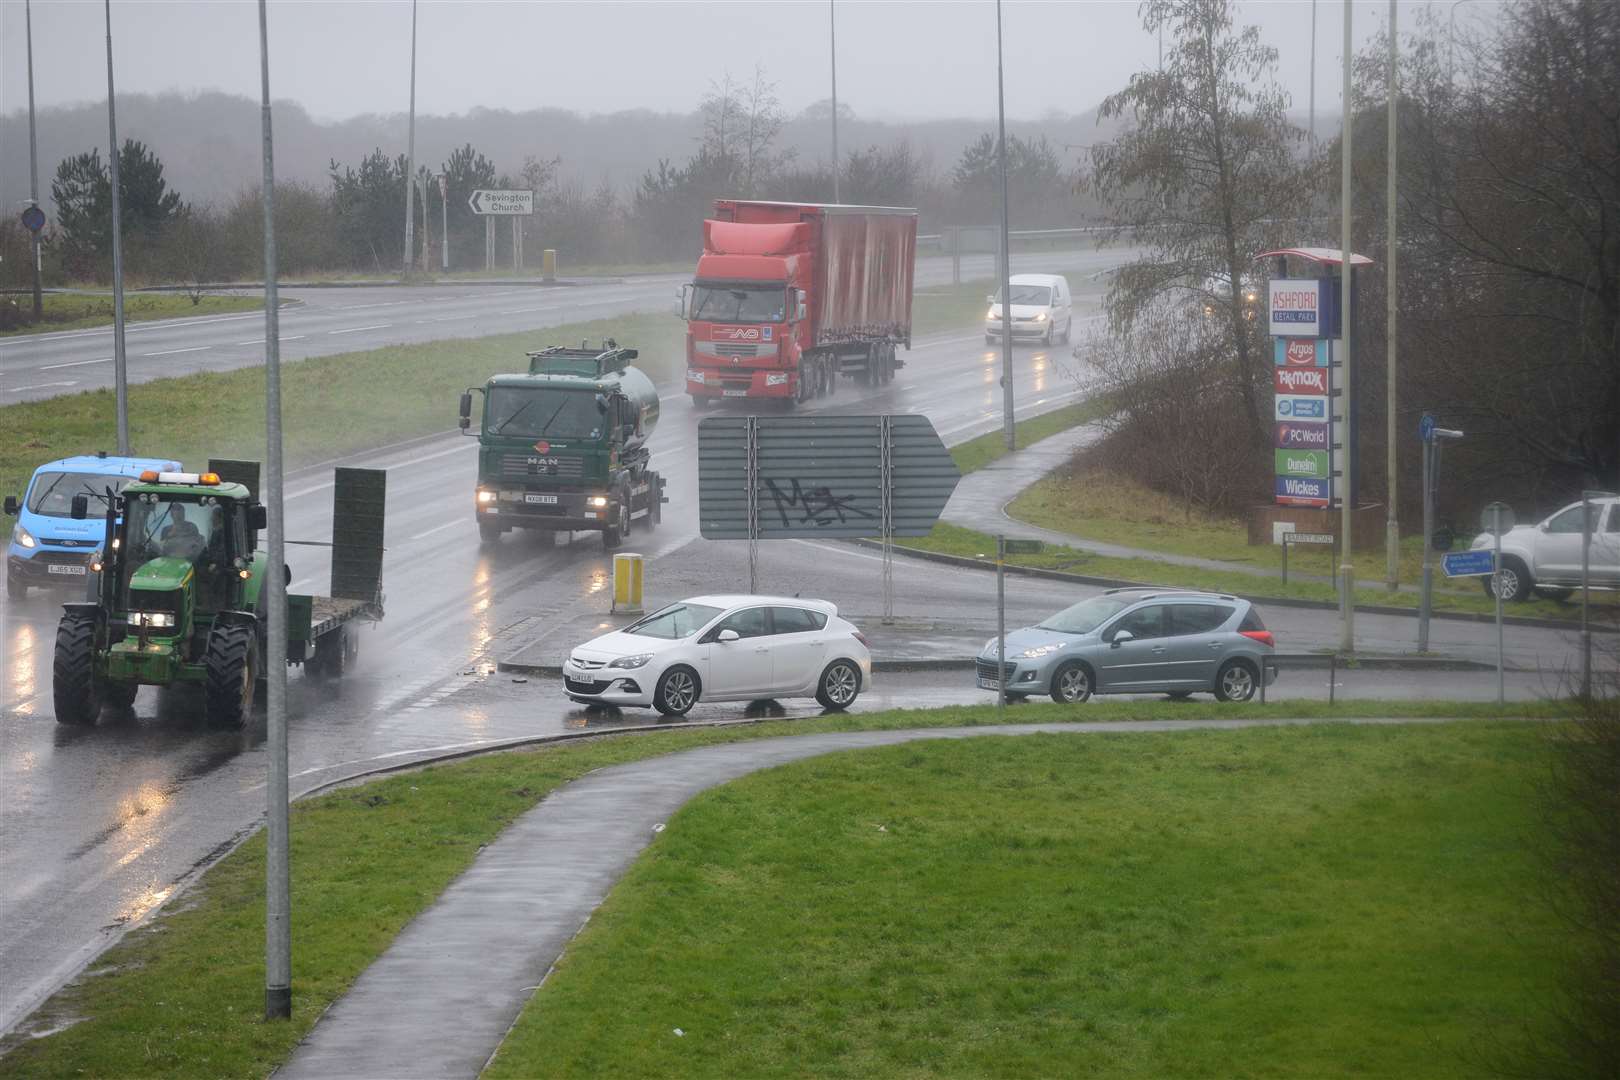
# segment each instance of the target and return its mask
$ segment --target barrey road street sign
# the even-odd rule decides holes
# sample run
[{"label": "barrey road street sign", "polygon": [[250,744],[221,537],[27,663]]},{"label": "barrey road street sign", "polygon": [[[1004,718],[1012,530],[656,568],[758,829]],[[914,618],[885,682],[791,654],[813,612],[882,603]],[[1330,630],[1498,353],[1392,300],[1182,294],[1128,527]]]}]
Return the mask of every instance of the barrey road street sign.
[{"label": "barrey road street sign", "polygon": [[533,208],[534,194],[533,190],[474,190],[467,201],[474,215],[533,215]]},{"label": "barrey road street sign", "polygon": [[1442,556],[1442,567],[1446,577],[1475,576],[1491,575],[1494,570],[1494,554],[1489,548],[1462,552],[1450,552]]},{"label": "barrey road street sign", "polygon": [[699,426],[699,533],[707,539],[849,538],[928,535],[961,475],[928,419],[917,413],[881,416],[746,416],[705,418]]},{"label": "barrey road street sign", "polygon": [[1334,534],[1328,533],[1296,533],[1284,534],[1283,541],[1288,544],[1332,545],[1336,543]]},{"label": "barrey road street sign", "polygon": [[1020,554],[1025,555],[1040,554],[1045,546],[1041,540],[1012,539],[1004,539],[1003,546],[1004,554],[1011,555]]}]

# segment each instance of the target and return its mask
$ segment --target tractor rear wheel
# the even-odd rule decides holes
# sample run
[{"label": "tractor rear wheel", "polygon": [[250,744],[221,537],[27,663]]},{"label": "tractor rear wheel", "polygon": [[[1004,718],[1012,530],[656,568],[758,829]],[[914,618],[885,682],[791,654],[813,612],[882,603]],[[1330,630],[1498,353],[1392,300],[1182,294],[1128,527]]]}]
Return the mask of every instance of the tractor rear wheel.
[{"label": "tractor rear wheel", "polygon": [[110,682],[103,682],[103,708],[124,712],[131,710],[139,689],[139,684],[135,682]]},{"label": "tractor rear wheel", "polygon": [[94,663],[96,620],[81,614],[71,613],[63,616],[59,624],[53,662],[53,691],[55,715],[59,723],[75,725],[94,724],[99,714],[102,702],[102,684],[95,672]]},{"label": "tractor rear wheel", "polygon": [[257,654],[254,630],[245,624],[216,624],[209,633],[204,660],[205,672],[205,717],[209,726],[224,729],[241,728],[250,713],[256,684]]},{"label": "tractor rear wheel", "polygon": [[306,672],[319,680],[341,678],[347,669],[353,652],[348,643],[349,632],[347,627],[341,627],[316,639],[314,653],[306,666]]}]

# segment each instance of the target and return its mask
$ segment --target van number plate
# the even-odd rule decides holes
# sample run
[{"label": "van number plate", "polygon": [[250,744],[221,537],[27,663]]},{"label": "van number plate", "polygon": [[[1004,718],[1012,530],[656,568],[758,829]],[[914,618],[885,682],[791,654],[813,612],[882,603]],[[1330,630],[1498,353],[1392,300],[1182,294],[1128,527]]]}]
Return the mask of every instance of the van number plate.
[{"label": "van number plate", "polygon": [[558,501],[557,495],[539,494],[526,494],[525,499],[526,503],[534,504],[555,505]]},{"label": "van number plate", "polygon": [[86,568],[81,565],[54,564],[47,566],[47,573],[56,574],[83,576],[86,574]]}]

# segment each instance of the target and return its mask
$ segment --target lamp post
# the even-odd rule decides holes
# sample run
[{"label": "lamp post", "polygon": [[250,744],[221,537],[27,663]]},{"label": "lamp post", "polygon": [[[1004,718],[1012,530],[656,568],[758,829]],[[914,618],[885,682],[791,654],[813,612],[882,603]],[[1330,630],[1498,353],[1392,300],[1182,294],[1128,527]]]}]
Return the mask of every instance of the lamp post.
[{"label": "lamp post", "polygon": [[127,457],[130,451],[127,392],[127,376],[125,342],[125,323],[121,231],[121,204],[119,158],[119,148],[116,131],[112,46],[110,12],[110,0],[104,0],[106,35],[110,163],[111,230],[114,302],[114,343],[116,422],[118,454]]},{"label": "lamp post", "polygon": [[1008,450],[1016,449],[1012,365],[1012,319],[1011,315],[1008,183],[1005,122],[1001,0],[996,0],[998,77],[998,166],[1001,198],[1000,243],[1000,286],[1002,301],[1002,371],[1004,438]]},{"label": "lamp post", "polygon": [[406,196],[403,267],[407,277],[413,272],[414,234],[413,199],[415,182],[414,151],[414,109],[417,25],[417,9],[416,0],[412,0],[412,11],[407,163],[405,176],[406,184]]},{"label": "lamp post", "polygon": [[[38,180],[33,71],[31,20],[31,0],[25,3],[25,16],[27,59],[29,145],[30,175],[30,201],[33,206],[38,207]],[[36,323],[43,319],[42,300],[40,230],[30,228],[32,258],[32,303],[33,317]]]},{"label": "lamp post", "polygon": [[841,170],[838,146],[838,104],[836,80],[836,21],[835,0],[829,0],[829,19],[831,70],[831,130],[833,185],[833,200],[835,204],[841,202],[840,174]]},{"label": "lamp post", "polygon": [[[1341,335],[1345,350],[1340,365],[1343,405],[1348,426],[1352,396],[1352,361],[1351,291],[1353,274],[1351,243],[1352,211],[1351,206],[1353,111],[1352,80],[1352,4],[1344,3],[1343,94],[1341,149]],[[1344,442],[1341,501],[1341,542],[1342,562],[1340,568],[1341,652],[1354,653],[1354,620],[1353,511],[1350,478],[1353,467],[1349,437]]]},{"label": "lamp post", "polygon": [[1389,0],[1389,30],[1387,88],[1387,171],[1386,182],[1387,240],[1386,293],[1387,315],[1386,346],[1387,363],[1386,392],[1387,493],[1386,498],[1386,588],[1393,593],[1399,587],[1399,543],[1397,450],[1396,421],[1398,387],[1397,382],[1397,147],[1398,95],[1397,0]]}]

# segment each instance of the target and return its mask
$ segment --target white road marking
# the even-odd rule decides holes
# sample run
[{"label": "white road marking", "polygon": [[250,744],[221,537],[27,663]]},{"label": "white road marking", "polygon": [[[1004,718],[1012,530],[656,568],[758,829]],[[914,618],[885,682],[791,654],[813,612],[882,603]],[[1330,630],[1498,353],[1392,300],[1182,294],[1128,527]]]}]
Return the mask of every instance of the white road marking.
[{"label": "white road marking", "polygon": [[153,357],[201,351],[206,351],[210,346],[199,346],[159,351],[141,354],[144,357]]},{"label": "white road marking", "polygon": [[74,385],[78,385],[77,381],[66,381],[64,382],[54,382],[10,388],[9,392],[21,392],[38,389],[58,387],[70,387]]},{"label": "white road marking", "polygon": [[[237,346],[261,345],[266,343],[266,339],[260,338],[252,340],[234,343]],[[289,336],[283,335],[278,338],[278,342],[286,342],[291,341],[302,340],[308,335],[301,335]]]},{"label": "white road marking", "polygon": [[40,370],[52,370],[100,363],[111,362],[113,358],[109,357],[92,360],[85,360],[52,365],[43,366]]},{"label": "white road marking", "polygon": [[475,312],[469,314],[435,317],[427,319],[416,320],[416,324],[437,323],[473,319],[479,317]]},{"label": "white road marking", "polygon": [[409,541],[416,541],[448,529],[465,525],[466,521],[462,519],[458,519],[444,524],[409,537]]},{"label": "white road marking", "polygon": [[328,331],[328,335],[337,335],[376,329],[387,328],[393,324],[377,324],[372,325]]}]

